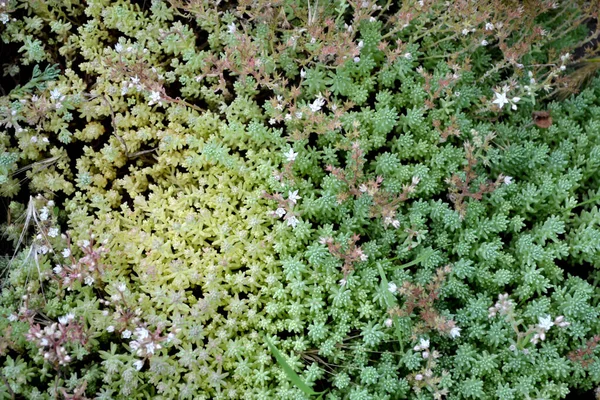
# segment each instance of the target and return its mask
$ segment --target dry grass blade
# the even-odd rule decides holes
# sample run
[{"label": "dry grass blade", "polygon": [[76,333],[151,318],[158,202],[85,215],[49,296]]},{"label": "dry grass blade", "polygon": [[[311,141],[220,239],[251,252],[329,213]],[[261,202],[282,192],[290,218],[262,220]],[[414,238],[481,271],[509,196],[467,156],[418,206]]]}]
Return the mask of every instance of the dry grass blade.
[{"label": "dry grass blade", "polygon": [[[1,279],[4,275],[11,267],[21,247],[25,240],[26,235],[33,220],[34,225],[47,241],[44,231],[42,228],[38,213],[35,207],[35,202],[34,198],[30,196],[27,208],[24,217],[25,219],[22,230],[15,248],[13,255],[7,265],[0,274],[0,287],[4,286],[5,281]],[[35,244],[32,244],[29,248],[27,255],[23,261],[23,264],[27,264],[30,260],[35,263],[38,273],[38,278],[40,281],[40,288],[44,296],[43,286],[41,278],[41,271],[39,263],[38,252]],[[30,280],[28,275],[26,283]]]}]

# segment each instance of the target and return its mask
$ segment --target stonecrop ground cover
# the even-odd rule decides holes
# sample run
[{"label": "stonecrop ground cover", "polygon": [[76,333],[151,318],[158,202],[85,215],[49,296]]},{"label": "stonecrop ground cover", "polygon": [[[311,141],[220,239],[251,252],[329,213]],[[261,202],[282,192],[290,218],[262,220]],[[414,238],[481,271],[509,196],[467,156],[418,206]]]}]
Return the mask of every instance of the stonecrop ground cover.
[{"label": "stonecrop ground cover", "polygon": [[600,384],[600,97],[598,1],[423,0],[419,1],[268,0],[1,0],[0,31],[3,73],[0,102],[0,195],[3,200],[4,257],[0,259],[0,399],[519,399],[558,399],[594,391]]}]

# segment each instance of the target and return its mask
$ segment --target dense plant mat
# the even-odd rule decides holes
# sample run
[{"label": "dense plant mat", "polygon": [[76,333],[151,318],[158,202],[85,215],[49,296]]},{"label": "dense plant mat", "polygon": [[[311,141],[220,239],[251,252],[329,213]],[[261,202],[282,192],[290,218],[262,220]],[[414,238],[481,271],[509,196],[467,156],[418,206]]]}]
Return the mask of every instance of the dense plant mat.
[{"label": "dense plant mat", "polygon": [[3,201],[4,258],[0,259],[0,399],[537,399],[559,399],[600,386],[600,304],[600,95],[597,2],[509,1],[247,1],[3,0],[0,4],[3,74],[0,102],[0,195]]}]

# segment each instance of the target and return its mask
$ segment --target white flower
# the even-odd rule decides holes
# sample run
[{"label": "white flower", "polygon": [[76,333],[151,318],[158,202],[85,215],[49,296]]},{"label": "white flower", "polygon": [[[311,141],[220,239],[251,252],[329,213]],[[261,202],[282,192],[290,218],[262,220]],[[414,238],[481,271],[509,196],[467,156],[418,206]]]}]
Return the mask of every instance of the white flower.
[{"label": "white flower", "polygon": [[42,221],[46,221],[47,220],[49,215],[49,211],[47,207],[43,207],[40,211],[40,218]]},{"label": "white flower", "polygon": [[233,23],[227,25],[228,31],[228,32],[232,34],[236,32],[236,28],[235,23],[231,22]]},{"label": "white flower", "polygon": [[8,14],[4,13],[1,13],[0,16],[0,22],[4,23],[2,24],[7,24],[8,21],[9,23],[10,18]]},{"label": "white flower", "polygon": [[115,50],[117,53],[121,53],[123,51],[123,47],[122,44],[118,43],[115,46]]},{"label": "white flower", "polygon": [[316,38],[312,37],[311,38],[310,43],[312,44],[316,43]]},{"label": "white flower", "polygon": [[303,117],[303,113],[299,111],[300,112],[296,112],[295,115],[297,119],[301,119]]},{"label": "white flower", "polygon": [[368,255],[364,253],[363,252],[360,256],[360,260],[363,261],[367,261],[368,259]]},{"label": "white flower", "polygon": [[270,117],[269,122],[270,125],[274,125],[276,122],[277,121],[273,118],[271,118]]},{"label": "white flower", "polygon": [[128,330],[124,330],[126,331],[123,331],[121,336],[123,337],[121,338],[125,338],[127,339],[131,337],[132,333],[132,332]]},{"label": "white flower", "polygon": [[119,283],[117,286],[117,290],[120,292],[125,292],[127,288],[126,284],[124,283]]},{"label": "white flower", "polygon": [[132,350],[135,350],[139,349],[140,345],[140,343],[139,342],[134,340],[133,342],[132,340],[129,344]]},{"label": "white flower", "polygon": [[423,351],[422,353],[422,357],[425,359],[427,359],[429,356],[431,354],[427,351]]},{"label": "white flower", "polygon": [[394,321],[390,318],[389,318],[385,320],[384,325],[389,328],[390,327],[392,326],[393,322]]},{"label": "white flower", "polygon": [[404,56],[404,58],[408,60],[412,60],[412,58],[413,58],[411,53],[405,53]]},{"label": "white flower", "polygon": [[494,92],[496,98],[495,99],[493,102],[493,103],[498,105],[500,109],[502,109],[504,105],[509,103],[509,100],[507,99],[506,92],[498,93],[499,92]]},{"label": "white flower", "polygon": [[565,54],[560,57],[560,58],[563,63],[569,59],[570,58],[570,54],[568,53]]},{"label": "white flower", "polygon": [[42,338],[40,341],[40,345],[45,346],[43,347],[48,346],[49,343],[47,338]]},{"label": "white flower", "polygon": [[42,245],[42,246],[38,248],[38,253],[47,254],[49,250],[49,249],[46,245]]},{"label": "white flower", "polygon": [[423,350],[428,349],[430,345],[430,343],[429,339],[427,339],[421,338],[419,344],[420,349]]},{"label": "white flower", "polygon": [[36,136],[32,136],[30,140],[31,143],[37,143],[38,139],[38,137]]},{"label": "white flower", "polygon": [[138,360],[133,363],[133,364],[136,369],[136,370],[140,371],[142,368],[144,364],[144,361],[142,360]]},{"label": "white flower", "polygon": [[398,228],[400,227],[400,223],[399,220],[396,219],[391,222],[391,223],[393,227],[397,229]]},{"label": "white flower", "polygon": [[325,102],[325,100],[321,94],[319,93],[316,100],[311,104],[310,103],[309,107],[313,113],[315,113],[319,111],[324,106]]},{"label": "white flower", "polygon": [[148,104],[150,106],[156,103],[159,103],[160,101],[160,93],[156,91],[152,91],[150,96],[150,100]]},{"label": "white flower", "polygon": [[364,45],[364,44],[363,40],[360,40],[358,44],[358,48],[361,49]]},{"label": "white flower", "polygon": [[570,325],[570,323],[566,321],[564,321],[564,316],[559,316],[555,319],[554,323],[555,325],[560,327],[563,328]]},{"label": "white flower", "polygon": [[423,380],[423,375],[421,374],[417,374],[414,379],[417,381],[419,381]]},{"label": "white flower", "polygon": [[483,46],[487,46],[488,45],[488,41],[484,39],[484,40],[481,41],[481,45]]},{"label": "white flower", "polygon": [[285,120],[290,121],[292,118],[291,114],[287,113],[289,114],[286,114],[284,118]]},{"label": "white flower", "polygon": [[288,226],[292,226],[292,228],[296,228],[295,227],[299,221],[296,217],[292,215],[292,216],[287,219],[287,224]]},{"label": "white flower", "polygon": [[512,97],[514,98],[510,99],[511,105],[512,103],[511,107],[513,110],[517,110],[517,107],[516,102],[517,104],[520,100],[520,97]]},{"label": "white flower", "polygon": [[60,265],[56,265],[53,269],[54,273],[59,274],[62,272],[62,267]]},{"label": "white flower", "polygon": [[490,30],[490,31],[494,29],[494,25],[493,24],[488,22],[487,24],[486,22],[485,29],[486,30]]},{"label": "white flower", "polygon": [[94,278],[90,275],[89,275],[85,277],[84,281],[86,285],[90,286],[94,284]]},{"label": "white flower", "polygon": [[112,333],[113,331],[114,333],[115,327],[112,325],[111,325],[107,327],[107,331]]},{"label": "white flower", "polygon": [[469,30],[465,28],[465,29],[462,30],[462,35],[466,36],[469,32]]},{"label": "white flower", "polygon": [[342,279],[338,282],[341,287],[345,286],[347,284],[347,280],[344,278]]},{"label": "white flower", "polygon": [[50,96],[52,100],[57,100],[61,99],[62,94],[58,89],[57,87],[50,92]]},{"label": "white flower", "polygon": [[565,71],[566,70],[566,66],[565,65],[561,65],[560,68],[561,71]]},{"label": "white flower", "polygon": [[70,256],[71,254],[71,252],[69,248],[65,248],[62,252],[63,257],[66,258]]},{"label": "white flower", "polygon": [[388,285],[388,291],[389,291],[394,294],[396,293],[398,289],[396,284],[393,282],[389,282]]},{"label": "white flower", "polygon": [[301,199],[300,195],[299,197],[298,194],[298,190],[294,191],[289,191],[288,196],[288,200],[292,202],[294,204],[296,204],[297,200]]},{"label": "white flower", "polygon": [[69,313],[64,316],[58,318],[60,324],[65,325],[70,321],[74,319],[74,315],[73,313]]},{"label": "white flower", "polygon": [[286,214],[286,210],[284,208],[280,207],[275,211],[275,213],[276,215],[281,218],[282,217]]},{"label": "white flower", "polygon": [[460,336],[460,334],[461,328],[457,327],[453,327],[450,331],[450,335],[452,339],[456,339],[455,338]]},{"label": "white flower", "polygon": [[57,237],[59,232],[58,228],[53,227],[55,228],[50,228],[48,232],[48,235],[53,238]]},{"label": "white flower", "polygon": [[151,343],[146,344],[146,351],[150,354],[154,354],[155,348],[155,346],[153,342],[149,342]]},{"label": "white flower", "polygon": [[360,57],[354,57],[353,61],[356,63],[360,62]]},{"label": "white flower", "polygon": [[368,189],[366,185],[365,184],[361,184],[359,187],[359,191],[363,193],[367,192]]},{"label": "white flower", "polygon": [[548,331],[554,324],[550,315],[545,316],[547,317],[538,317],[539,321],[538,327],[544,330],[544,331]]},{"label": "white flower", "polygon": [[11,322],[13,322],[17,320],[18,318],[16,314],[11,314],[10,316],[9,314],[8,320]]},{"label": "white flower", "polygon": [[503,180],[503,183],[507,185],[510,185],[512,182],[513,178],[509,176],[505,176]]},{"label": "white flower", "polygon": [[301,78],[305,78],[306,76],[306,71],[303,69],[301,69],[300,74]]},{"label": "white flower", "polygon": [[139,340],[143,340],[149,337],[149,333],[147,329],[143,328],[136,328],[134,331],[134,333],[137,339]]}]

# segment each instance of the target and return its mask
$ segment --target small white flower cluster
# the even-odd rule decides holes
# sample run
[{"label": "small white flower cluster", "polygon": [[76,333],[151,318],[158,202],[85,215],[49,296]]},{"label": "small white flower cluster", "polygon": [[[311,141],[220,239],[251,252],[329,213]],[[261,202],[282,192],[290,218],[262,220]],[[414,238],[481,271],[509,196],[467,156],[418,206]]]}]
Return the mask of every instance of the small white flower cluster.
[{"label": "small white flower cluster", "polygon": [[[175,339],[175,333],[170,333],[165,337],[159,337],[157,333],[151,334],[145,327],[139,327],[134,329],[133,333],[128,330],[122,331],[122,337],[129,339],[133,335],[135,339],[129,342],[130,347],[135,353],[138,356],[144,358],[134,362],[134,367],[139,371],[143,367],[145,359],[149,357],[162,348],[161,342],[163,341],[169,343]],[[176,328],[175,332],[179,332],[180,330]]]},{"label": "small white flower cluster", "polygon": [[506,315],[512,311],[514,305],[511,300],[508,299],[508,293],[498,295],[498,300],[492,308],[491,306],[488,310],[489,314],[488,315],[489,318],[495,317],[498,312],[501,315]]},{"label": "small white flower cluster", "polygon": [[356,251],[358,255],[360,260],[364,262],[366,262],[368,259],[368,255],[363,252],[362,249],[358,248]]},{"label": "small white flower cluster", "polygon": [[155,353],[155,351],[159,350],[163,347],[155,340],[147,329],[142,327],[139,327],[134,330],[133,334],[135,338],[135,340],[130,341],[129,345],[132,350],[136,352],[136,355],[142,357],[146,357]]},{"label": "small white flower cluster", "polygon": [[149,106],[151,106],[155,104],[162,105],[161,97],[160,92],[156,91],[152,90],[154,91],[151,91],[150,96],[149,95],[150,100],[148,103]]},{"label": "small white flower cluster", "polygon": [[290,148],[288,152],[284,153],[284,157],[286,158],[287,162],[294,162],[298,154],[297,152],[294,152],[293,148]]},{"label": "small white flower cluster", "polygon": [[388,285],[388,292],[389,290],[392,294],[396,294],[398,292],[398,288],[396,284],[393,282],[389,282]]},{"label": "small white flower cluster", "polygon": [[545,317],[538,317],[538,323],[536,327],[536,332],[530,341],[531,343],[536,344],[540,341],[544,341],[546,336],[546,332],[548,332],[552,326],[556,326],[562,328],[564,328],[570,325],[570,323],[564,320],[564,316],[558,316],[553,322],[550,315],[546,315]]},{"label": "small white flower cluster", "polygon": [[126,95],[129,91],[130,89],[134,89],[138,92],[141,92],[144,88],[144,87],[141,83],[140,79],[137,75],[134,77],[130,77],[130,79],[129,80],[125,80],[121,82],[121,94],[122,96]]},{"label": "small white flower cluster", "polygon": [[570,59],[570,55],[568,52],[560,57],[561,61],[561,64],[559,68],[561,72],[566,70],[566,66],[565,63]]},{"label": "small white flower cluster", "polygon": [[58,88],[54,88],[50,93],[50,99],[54,101],[55,103],[55,107],[57,110],[62,108],[62,100],[63,102],[66,96],[62,94]]},{"label": "small white flower cluster", "polygon": [[73,340],[81,339],[81,332],[76,325],[69,324],[75,319],[74,313],[69,313],[64,316],[58,318],[58,323],[55,322],[41,329],[39,325],[32,326],[27,336],[28,340],[35,342],[39,349],[40,354],[44,357],[45,360],[52,363],[56,362],[60,365],[67,365],[72,359],[67,353],[63,344],[66,339]]},{"label": "small white flower cluster", "polygon": [[[416,352],[422,352],[421,354],[424,359],[428,359],[430,356],[430,350],[429,352],[430,343],[429,339],[427,339],[421,338],[418,345],[417,345],[412,349]],[[417,378],[418,374],[415,378],[417,380],[421,380],[424,378]]]},{"label": "small white flower cluster", "polygon": [[314,113],[315,113],[321,110],[321,109],[325,104],[325,100],[321,93],[319,93],[313,103],[309,105],[310,110]]},{"label": "small white flower cluster", "polygon": [[288,194],[288,199],[291,203],[296,204],[297,200],[301,199],[300,195],[299,197],[298,194],[298,190],[294,191],[289,191]]},{"label": "small white flower cluster", "polygon": [[384,218],[383,222],[386,227],[390,225],[397,229],[400,227],[400,223],[399,220],[395,219],[394,219],[391,217],[384,217]]},{"label": "small white flower cluster", "polygon": [[[276,100],[277,104],[274,106],[275,110],[283,112],[287,104],[282,95],[277,95]],[[302,119],[304,115],[302,111],[295,111],[294,116],[298,119]],[[292,114],[288,111],[283,118],[287,121],[291,121],[293,118]],[[273,125],[277,123],[277,119],[273,117],[269,119],[269,125]],[[305,76],[305,72],[302,69],[301,74],[302,78]]]},{"label": "small white flower cluster", "polygon": [[509,99],[507,96],[509,89],[508,85],[504,85],[501,92],[494,91],[495,98],[493,101],[494,105],[496,103],[501,110],[505,104],[510,104],[513,110],[517,110],[517,106],[516,103],[520,102],[520,97],[513,97]]},{"label": "small white flower cluster", "polygon": [[460,337],[461,328],[455,326],[453,327],[452,327],[449,333],[450,337],[453,339]]},{"label": "small white flower cluster", "polygon": [[[294,215],[288,212],[284,207],[280,206],[274,211],[269,211],[267,214],[277,218],[281,218],[285,216],[285,221],[287,222],[287,226],[292,226],[294,229],[299,222],[299,219]],[[297,204],[297,200],[301,199],[301,196],[298,195],[298,190],[293,191],[288,191],[288,204],[293,205]]]},{"label": "small white flower cluster", "polygon": [[37,143],[40,141],[45,144],[49,143],[49,139],[47,137],[43,136],[41,136],[41,140],[37,135],[35,135],[31,137],[30,142],[33,143]]}]

